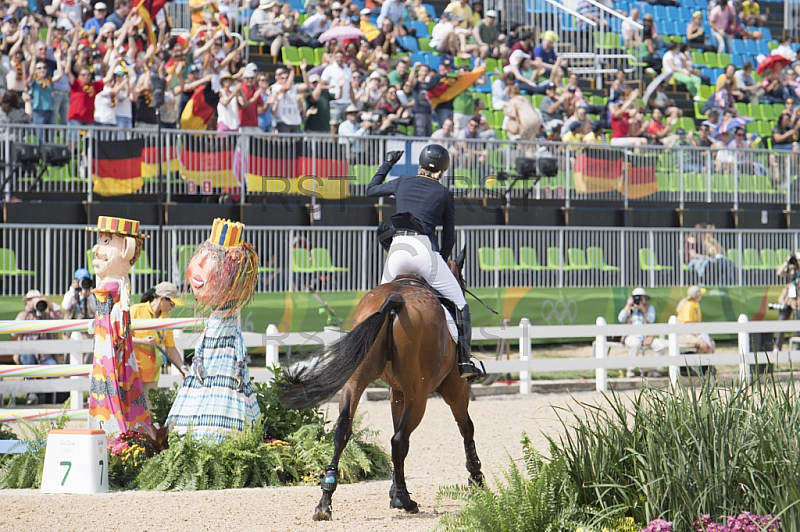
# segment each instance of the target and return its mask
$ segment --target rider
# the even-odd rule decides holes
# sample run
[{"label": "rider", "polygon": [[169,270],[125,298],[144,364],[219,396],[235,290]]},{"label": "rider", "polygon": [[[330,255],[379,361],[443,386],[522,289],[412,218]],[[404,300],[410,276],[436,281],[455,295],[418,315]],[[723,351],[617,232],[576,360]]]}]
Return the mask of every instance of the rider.
[{"label": "rider", "polygon": [[[446,263],[455,242],[455,220],[454,199],[452,193],[439,182],[451,162],[447,149],[437,144],[429,144],[420,153],[417,175],[404,175],[386,183],[382,183],[396,162],[401,158],[403,151],[394,151],[387,153],[386,160],[378,170],[367,189],[367,195],[373,197],[394,195],[396,199],[397,213],[392,219],[395,230],[385,267],[382,282],[386,283],[403,274],[417,274],[426,280],[429,285],[455,304],[457,308],[455,319],[459,336],[458,348],[460,373],[462,377],[470,379],[485,375],[484,371],[471,361],[471,315],[461,287]],[[438,224],[443,226],[441,247],[437,241],[435,233]]]}]

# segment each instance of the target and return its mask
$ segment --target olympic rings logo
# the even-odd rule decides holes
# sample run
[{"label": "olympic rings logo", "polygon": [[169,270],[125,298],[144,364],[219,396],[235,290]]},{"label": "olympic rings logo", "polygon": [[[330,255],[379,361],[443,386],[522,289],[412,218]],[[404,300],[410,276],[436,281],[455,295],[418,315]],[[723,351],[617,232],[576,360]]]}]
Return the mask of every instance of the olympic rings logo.
[{"label": "olympic rings logo", "polygon": [[563,300],[545,300],[542,305],[541,314],[542,320],[548,325],[562,325],[566,323],[570,324],[574,322],[577,317],[577,304],[575,300],[561,301]]}]

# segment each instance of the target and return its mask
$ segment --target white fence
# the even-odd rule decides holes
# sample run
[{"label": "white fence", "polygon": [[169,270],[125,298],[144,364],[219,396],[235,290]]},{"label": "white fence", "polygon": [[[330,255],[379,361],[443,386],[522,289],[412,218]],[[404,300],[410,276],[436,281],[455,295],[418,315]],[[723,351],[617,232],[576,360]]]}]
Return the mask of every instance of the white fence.
[{"label": "white fence", "polygon": [[[454,254],[466,246],[465,277],[470,288],[494,288],[514,286],[568,287],[643,286],[686,286],[699,283],[711,286],[759,286],[785,283],[774,272],[792,250],[800,250],[800,235],[794,230],[774,230],[591,228],[518,226],[462,226],[457,228]],[[369,290],[380,280],[385,254],[378,245],[374,227],[265,227],[247,226],[244,238],[254,244],[264,268],[257,290],[263,293],[313,289],[320,291]],[[48,294],[63,294],[69,288],[75,268],[91,268],[90,257],[96,235],[81,226],[60,226],[0,224],[0,267],[5,273],[0,295],[21,295],[34,288]],[[136,294],[166,279],[181,287],[186,266],[196,246],[208,237],[207,226],[143,226],[142,231],[152,237],[144,241],[143,256],[130,272],[133,290]],[[702,276],[689,265],[683,248],[689,237],[700,243],[711,236],[722,246],[725,259],[703,271]]]},{"label": "white fence", "polygon": [[[757,364],[793,363],[800,360],[800,352],[791,350],[773,353],[757,353],[751,351],[749,335],[753,333],[778,332],[794,332],[798,327],[797,321],[766,322],[749,322],[743,314],[737,322],[678,324],[673,316],[668,324],[626,325],[608,325],[599,317],[596,325],[554,326],[532,326],[527,318],[522,319],[518,326],[476,328],[473,333],[473,340],[519,340],[520,356],[518,360],[506,360],[484,361],[488,373],[520,373],[520,394],[531,394],[531,373],[539,373],[588,370],[596,371],[596,390],[608,391],[608,370],[634,367],[639,369],[669,367],[670,383],[677,384],[680,367],[739,365],[739,379],[747,380],[751,379],[751,366]],[[56,349],[72,352],[71,362],[74,368],[67,379],[8,381],[0,382],[0,394],[72,390],[72,407],[81,409],[83,392],[88,391],[89,379],[90,366],[80,364],[82,353],[91,351],[91,340],[82,342],[54,341],[25,342],[25,352],[51,353]],[[322,345],[337,340],[344,332],[338,331],[280,333],[272,324],[265,334],[245,333],[245,342],[248,347],[265,347],[268,368],[278,362],[278,350],[285,347]],[[669,356],[606,357],[607,336],[632,335],[667,335]],[[595,358],[540,359],[532,357],[531,338],[573,338],[582,339],[595,337]],[[713,334],[738,334],[738,354],[681,354],[677,335],[702,332]],[[9,409],[0,411],[0,421],[13,420],[15,416],[26,414],[29,418],[58,415],[56,412],[32,412]],[[269,382],[273,374],[267,369],[251,368],[251,373],[257,381]],[[0,354],[18,352],[20,344],[16,342],[0,342]],[[192,349],[198,338],[188,336],[175,343],[179,349]],[[180,378],[176,375],[163,375],[160,380],[160,386],[170,386]]]}]

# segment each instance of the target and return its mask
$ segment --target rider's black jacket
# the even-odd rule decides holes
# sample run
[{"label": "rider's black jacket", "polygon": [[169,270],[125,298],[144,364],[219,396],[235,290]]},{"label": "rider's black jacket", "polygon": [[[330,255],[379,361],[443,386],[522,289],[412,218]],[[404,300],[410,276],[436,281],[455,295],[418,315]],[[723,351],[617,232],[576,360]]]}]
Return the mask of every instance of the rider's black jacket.
[{"label": "rider's black jacket", "polygon": [[[397,203],[397,213],[408,212],[421,221],[430,240],[434,250],[439,251],[444,259],[448,259],[455,242],[455,232],[454,228],[455,218],[453,194],[438,181],[419,176],[403,175],[387,183],[383,183],[393,165],[389,163],[383,163],[371,181],[367,189],[367,195],[371,197],[389,196],[394,195]],[[437,225],[442,225],[443,228],[440,247],[435,236],[435,230]]]}]

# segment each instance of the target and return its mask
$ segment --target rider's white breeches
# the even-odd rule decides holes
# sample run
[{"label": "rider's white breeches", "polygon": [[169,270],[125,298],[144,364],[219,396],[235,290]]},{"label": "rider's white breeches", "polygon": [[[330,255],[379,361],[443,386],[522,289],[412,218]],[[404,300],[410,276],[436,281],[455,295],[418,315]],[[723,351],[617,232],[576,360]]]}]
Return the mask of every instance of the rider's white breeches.
[{"label": "rider's white breeches", "polygon": [[392,282],[397,276],[404,274],[417,274],[426,280],[430,285],[444,296],[454,302],[460,310],[467,304],[458,282],[439,253],[432,250],[429,238],[423,234],[417,236],[395,236],[392,243],[384,269],[382,283]]}]

